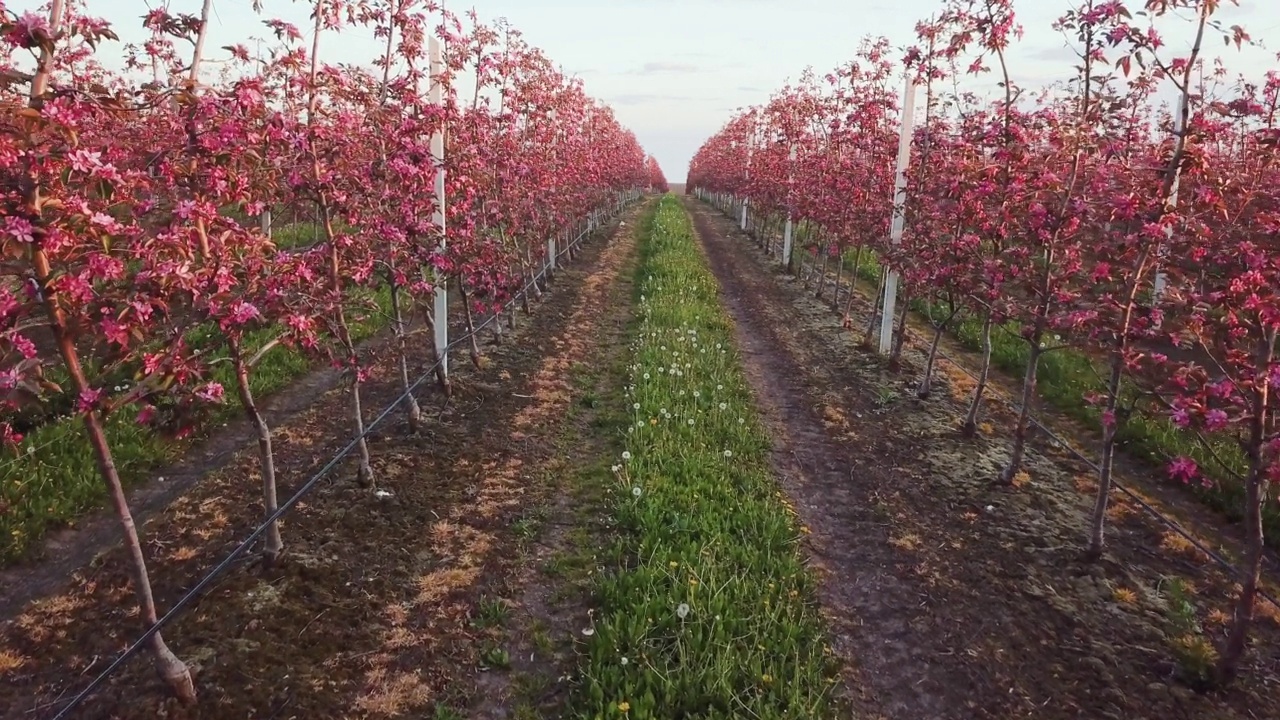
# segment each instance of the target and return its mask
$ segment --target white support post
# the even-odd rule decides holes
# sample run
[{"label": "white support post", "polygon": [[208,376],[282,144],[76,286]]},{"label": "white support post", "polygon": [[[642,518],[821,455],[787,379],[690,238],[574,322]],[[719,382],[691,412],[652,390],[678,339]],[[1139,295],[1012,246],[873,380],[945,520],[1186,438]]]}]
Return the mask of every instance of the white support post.
[{"label": "white support post", "polygon": [[[749,183],[751,175],[752,146],[751,143],[752,138],[748,136],[746,148],[746,155],[744,179]],[[741,208],[740,229],[745,232],[747,228],[749,197],[744,194]]]},{"label": "white support post", "polygon": [[[1158,304],[1165,291],[1167,284],[1166,274],[1161,270],[1161,261],[1166,253],[1166,248],[1157,248],[1156,257],[1156,270],[1153,289],[1153,305]],[[1184,132],[1186,119],[1182,112],[1183,107],[1188,101],[1184,90],[1173,119],[1174,125],[1175,140]],[[1176,171],[1168,200],[1169,209],[1175,208],[1178,200],[1181,173]],[[1172,225],[1165,228],[1165,240],[1172,240]]]},{"label": "white support post", "polygon": [[[448,375],[448,306],[447,277],[437,274],[434,297],[434,342],[443,377]],[[443,128],[437,128],[430,138],[430,150],[436,169],[434,186],[436,206],[433,216],[433,224],[441,230],[440,251],[446,248],[445,216],[446,202],[445,194],[444,141]],[[444,105],[443,85],[440,79],[444,71],[442,46],[438,38],[431,37],[429,41],[430,103],[440,106]]]},{"label": "white support post", "polygon": [[787,208],[787,216],[784,229],[784,236],[782,264],[790,271],[791,267],[793,232],[793,221],[791,209],[792,199],[793,168],[796,155],[796,149],[793,142],[789,149]]},{"label": "white support post", "polygon": [[[892,219],[890,237],[890,245],[900,245],[905,224],[906,180],[906,172],[909,160],[912,133],[915,91],[914,79],[908,71],[904,92],[898,152],[896,164]],[[879,352],[886,355],[891,351],[898,280],[897,272],[890,271],[886,278],[884,293],[879,343]]]},{"label": "white support post", "polygon": [[554,236],[553,236],[547,240],[547,265],[548,269],[554,271],[556,268],[556,241]]}]

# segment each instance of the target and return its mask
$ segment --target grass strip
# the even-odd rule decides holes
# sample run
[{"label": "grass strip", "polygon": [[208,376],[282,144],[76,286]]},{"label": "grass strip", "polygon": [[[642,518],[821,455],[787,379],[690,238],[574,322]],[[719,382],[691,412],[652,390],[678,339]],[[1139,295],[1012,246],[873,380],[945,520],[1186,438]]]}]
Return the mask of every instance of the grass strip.
[{"label": "grass strip", "polygon": [[637,320],[633,330],[625,451],[612,470],[616,482],[609,500],[619,534],[605,555],[594,589],[598,607],[586,636],[575,714],[584,718],[811,718],[828,716],[835,666],[825,642],[814,596],[814,583],[803,564],[797,545],[804,532],[769,471],[769,440],[753,409],[752,398],[732,341],[732,323],[719,305],[717,284],[696,244],[689,217],[674,196],[667,195],[641,223],[642,247],[637,279]]}]

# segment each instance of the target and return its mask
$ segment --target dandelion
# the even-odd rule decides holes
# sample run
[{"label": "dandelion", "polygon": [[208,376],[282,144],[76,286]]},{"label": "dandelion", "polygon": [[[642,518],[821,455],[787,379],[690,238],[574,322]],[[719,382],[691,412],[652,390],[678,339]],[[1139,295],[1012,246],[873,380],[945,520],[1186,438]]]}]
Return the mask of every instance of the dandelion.
[{"label": "dandelion", "polygon": [[589,637],[594,635],[594,629],[589,627],[585,628],[581,631],[582,635]]},{"label": "dandelion", "polygon": [[643,376],[643,377],[645,380],[649,380],[650,379],[650,375],[649,373],[645,373]]},{"label": "dandelion", "polygon": [[693,418],[688,418],[687,422],[689,426],[694,426],[695,422]]},{"label": "dandelion", "polygon": [[693,393],[693,395],[695,398],[699,398],[700,396],[700,391],[695,390]]},{"label": "dandelion", "polygon": [[622,455],[622,459],[625,461],[629,461],[632,457],[630,452],[628,451],[623,451]]},{"label": "dandelion", "polygon": [[677,616],[681,619],[685,619],[688,615],[690,611],[690,606],[686,603],[682,603],[677,606],[676,611]]},{"label": "dandelion", "polygon": [[611,469],[614,473],[618,473],[621,470],[622,466],[618,464],[614,464]]},{"label": "dandelion", "polygon": [[624,656],[620,658],[620,664],[624,666],[628,665],[630,660],[626,657]]},{"label": "dandelion", "polygon": [[633,409],[635,410],[639,410],[641,406],[640,405],[638,402],[633,404]]},{"label": "dandelion", "polygon": [[642,489],[638,486],[634,486],[632,492],[633,496],[639,498],[642,494]]},{"label": "dandelion", "polygon": [[725,450],[724,450],[723,454],[725,458],[731,458],[732,456],[732,451],[727,449]]},{"label": "dandelion", "polygon": [[721,402],[719,405],[719,409],[723,411],[727,409],[727,403]]}]

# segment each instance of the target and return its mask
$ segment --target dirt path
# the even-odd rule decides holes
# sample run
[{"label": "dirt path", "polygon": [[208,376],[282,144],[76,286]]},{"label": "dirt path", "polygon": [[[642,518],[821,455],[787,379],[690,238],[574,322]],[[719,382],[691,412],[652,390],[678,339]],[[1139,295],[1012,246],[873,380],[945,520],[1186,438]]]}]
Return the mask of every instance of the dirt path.
[{"label": "dirt path", "polygon": [[542,447],[551,451],[540,463],[545,483],[542,503],[525,511],[539,526],[510,582],[510,619],[501,628],[501,643],[510,657],[510,672],[492,672],[481,677],[475,703],[466,717],[476,720],[561,718],[577,661],[574,650],[581,628],[589,626],[587,588],[596,565],[597,542],[607,534],[605,492],[614,479],[609,466],[621,451],[618,427],[627,422],[619,414],[624,406],[625,364],[629,354],[627,328],[633,317],[633,282],[638,249],[638,220],[621,229],[611,240],[603,262],[620,270],[615,275],[592,277],[586,292],[594,301],[579,306],[569,324],[580,332],[564,335],[556,343],[557,353],[546,360],[533,381],[535,386],[554,387],[576,399],[566,407],[561,404],[535,406],[523,419],[559,434]]},{"label": "dirt path", "polygon": [[[949,392],[947,377],[931,401],[921,402],[905,391],[915,357],[901,375],[888,374],[875,358],[857,349],[837,317],[794,282],[781,280],[759,251],[710,208],[690,198],[686,200],[739,329],[747,369],[772,430],[782,482],[811,531],[810,552],[823,580],[821,594],[837,651],[846,661],[846,688],[857,717],[908,720],[988,718],[1271,718],[1280,696],[1276,614],[1261,621],[1258,644],[1239,687],[1223,695],[1199,695],[1176,680],[1175,644],[1184,643],[1182,667],[1194,664],[1197,636],[1218,637],[1232,583],[1123,501],[1115,504],[1109,557],[1095,566],[1078,562],[1089,498],[1088,476],[1055,453],[1032,452],[1019,488],[1004,491],[990,486],[1007,446],[994,428],[1007,425],[1007,415],[997,409],[978,441],[963,441],[956,433],[964,392]],[[1182,584],[1200,612],[1179,615],[1170,599],[1174,584]]]},{"label": "dirt path", "polygon": [[[165,698],[145,658],[132,660],[78,716],[103,718],[358,717],[444,717],[473,703],[478,669],[499,662],[501,605],[524,589],[512,580],[525,562],[527,518],[545,503],[575,390],[570,373],[575,363],[591,361],[613,306],[608,301],[631,250],[626,232],[621,241],[592,243],[577,262],[558,274],[551,295],[500,345],[487,344],[484,370],[454,361],[455,399],[447,408],[426,406],[427,428],[413,437],[392,423],[371,444],[380,496],[353,486],[353,468],[343,467],[302,502],[284,524],[285,560],[278,569],[235,568],[165,633],[171,647],[196,668],[202,702],[188,709]],[[0,718],[39,718],[53,710],[49,704],[82,686],[138,632],[123,559],[117,550],[97,557],[51,595],[30,604],[0,630]],[[257,521],[253,455],[242,452],[153,517],[145,534],[159,606],[166,608]],[[342,445],[345,397],[333,390],[277,431],[282,487],[291,488]],[[370,379],[368,407],[381,408],[398,392],[395,375],[384,362]]]}]

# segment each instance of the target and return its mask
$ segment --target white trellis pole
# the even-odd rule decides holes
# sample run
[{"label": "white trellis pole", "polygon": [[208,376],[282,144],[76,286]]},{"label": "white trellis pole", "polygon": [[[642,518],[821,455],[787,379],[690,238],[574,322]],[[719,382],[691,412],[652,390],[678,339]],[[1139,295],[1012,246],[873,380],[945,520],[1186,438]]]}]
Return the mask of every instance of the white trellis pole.
[{"label": "white trellis pole", "polygon": [[[547,240],[547,254],[546,269],[551,272],[555,271],[556,267],[556,236],[553,232]],[[552,153],[554,159],[558,162],[558,150],[559,132],[557,129],[553,140]],[[556,127],[557,114],[554,108],[549,111],[549,119],[553,127]]]},{"label": "white trellis pole", "polygon": [[[1162,296],[1167,285],[1167,276],[1160,268],[1160,261],[1165,254],[1165,248],[1158,248],[1156,253],[1157,263],[1153,291],[1153,304],[1158,303]],[[1187,119],[1183,112],[1188,102],[1186,90],[1184,89],[1173,118],[1173,127],[1175,139],[1181,136],[1185,128]],[[1168,199],[1168,205],[1171,210],[1177,206],[1181,174],[1178,169],[1174,169],[1175,174]],[[1171,240],[1173,232],[1172,225],[1166,227],[1165,232],[1166,240]]]},{"label": "white trellis pole", "polygon": [[791,266],[793,231],[792,205],[793,175],[793,168],[796,155],[796,149],[793,142],[789,147],[788,161],[787,215],[784,230],[784,242],[782,263],[790,272]]},{"label": "white trellis pole", "polygon": [[[446,378],[448,374],[448,311],[447,278],[437,272],[434,299],[434,340],[437,356],[441,365],[441,373]],[[430,138],[430,151],[436,167],[434,187],[436,199],[436,206],[433,216],[433,223],[441,230],[440,251],[444,251],[446,247],[445,218],[445,201],[444,135],[443,128],[437,128]],[[429,40],[429,70],[431,78],[429,101],[438,106],[444,106],[442,75],[444,71],[441,42],[432,36]]]},{"label": "white trellis pole", "polygon": [[[746,194],[746,189],[744,186],[744,194],[741,206],[740,229],[745,232],[747,229],[749,197]],[[752,138],[749,133],[746,146],[745,180],[749,183],[752,157]]]},{"label": "white trellis pole", "polygon": [[[906,172],[909,161],[913,122],[914,102],[916,89],[913,77],[908,72],[904,89],[900,133],[895,175],[895,182],[890,240],[891,246],[900,244],[905,224],[906,180]],[[879,353],[888,354],[891,349],[894,323],[898,276],[896,272],[889,270],[885,283],[879,343]]]}]

